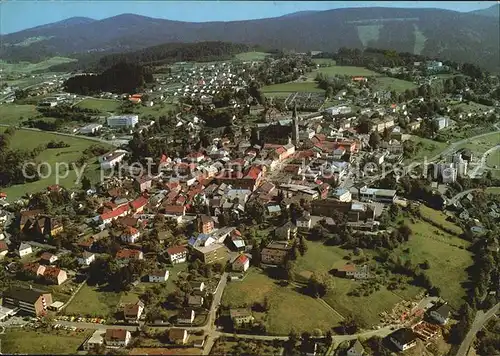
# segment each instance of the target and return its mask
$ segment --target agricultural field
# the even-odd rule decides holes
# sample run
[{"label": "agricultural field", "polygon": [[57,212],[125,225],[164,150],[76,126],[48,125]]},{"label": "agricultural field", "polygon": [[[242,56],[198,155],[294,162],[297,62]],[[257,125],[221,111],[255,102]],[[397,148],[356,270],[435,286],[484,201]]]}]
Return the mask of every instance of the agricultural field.
[{"label": "agricultural field", "polygon": [[236,59],[243,61],[260,61],[264,59],[271,54],[263,52],[258,52],[252,51],[254,52],[247,52],[236,54]]},{"label": "agricultural field", "polygon": [[[463,285],[468,279],[466,269],[473,264],[472,258],[470,253],[466,249],[469,243],[466,241],[451,235],[424,221],[415,221],[414,223],[407,222],[414,233],[410,240],[399,248],[399,255],[404,259],[410,259],[414,263],[422,263],[427,260],[430,265],[429,269],[425,271],[434,285],[440,288],[441,292],[440,294],[453,308],[459,308],[465,295],[465,290]],[[451,283],[450,276],[454,276]]]},{"label": "agricultural field", "polygon": [[306,82],[293,82],[276,84],[262,87],[262,92],[265,94],[281,92],[289,93],[292,92],[316,92],[321,93],[325,91],[318,87],[317,83],[308,81]]},{"label": "agricultural field", "polygon": [[[46,149],[37,156],[38,162],[47,162],[54,173],[56,168],[56,163],[65,163],[70,164],[76,161],[82,156],[82,152],[89,147],[97,144],[106,147],[111,148],[111,146],[98,142],[82,138],[63,136],[47,132],[18,129],[11,142],[12,149],[32,150],[40,145],[44,145],[53,140],[58,142],[62,141],[70,145],[70,147],[53,149]],[[41,180],[20,185],[16,185],[3,189],[7,194],[10,199],[16,199],[28,193],[40,191],[51,185],[56,184],[56,177],[53,173],[50,177]],[[94,181],[98,180],[100,173],[96,157],[89,161],[84,174]],[[71,170],[66,178],[60,178],[59,185],[69,188],[74,187],[77,177],[75,171]],[[5,130],[5,127],[0,127],[0,132]]]},{"label": "agricultural field", "polygon": [[416,85],[412,82],[407,81],[396,78],[388,77],[378,77],[377,80],[377,86],[381,89],[383,89],[389,91],[403,92],[408,89],[412,89],[416,88]]},{"label": "agricultural field", "polygon": [[38,112],[35,105],[30,105],[6,104],[5,103],[0,105],[0,124],[5,125],[20,125],[21,122],[29,118],[38,114]]},{"label": "agricultural field", "polygon": [[324,330],[336,325],[341,320],[340,316],[328,308],[318,300],[302,294],[295,290],[294,287],[281,287],[274,281],[256,269],[251,269],[243,280],[231,282],[227,285],[223,295],[222,304],[226,306],[235,307],[246,305],[250,306],[256,302],[263,302],[267,296],[270,308],[265,318],[265,323],[270,334],[283,335],[288,334],[292,327],[298,332],[318,328]]},{"label": "agricultural field", "polygon": [[307,280],[314,272],[319,273],[327,273],[334,268],[338,268],[346,263],[343,257],[347,256],[349,251],[343,249],[337,246],[326,246],[319,242],[309,241],[307,243],[308,249],[305,255],[298,258],[295,262],[295,266],[294,270],[298,281]]},{"label": "agricultural field", "polygon": [[45,332],[23,329],[18,329],[8,328],[0,336],[1,351],[5,354],[68,354],[75,354],[83,342],[90,336],[93,331],[77,332],[68,332],[60,330],[56,331]]},{"label": "agricultural field", "polygon": [[40,71],[48,69],[52,66],[60,64],[74,62],[78,60],[70,58],[64,57],[53,57],[37,63],[24,62],[14,63],[8,63],[0,60],[0,67],[4,73],[30,73],[36,71]]},{"label": "agricultural field", "polygon": [[315,77],[317,72],[319,72],[329,76],[341,75],[354,76],[378,76],[381,75],[368,69],[362,67],[348,66],[334,66],[330,67],[325,67],[317,69],[317,71],[311,73],[313,79]]},{"label": "agricultural field", "polygon": [[86,98],[76,105],[81,108],[98,110],[104,112],[116,112],[120,106],[121,102],[117,100],[108,99],[90,98]]},{"label": "agricultural field", "polygon": [[417,143],[421,143],[422,144],[419,150],[416,155],[411,158],[412,161],[415,162],[426,157],[429,159],[437,155],[438,155],[448,147],[448,144],[424,138],[417,136],[411,136],[411,140]]}]

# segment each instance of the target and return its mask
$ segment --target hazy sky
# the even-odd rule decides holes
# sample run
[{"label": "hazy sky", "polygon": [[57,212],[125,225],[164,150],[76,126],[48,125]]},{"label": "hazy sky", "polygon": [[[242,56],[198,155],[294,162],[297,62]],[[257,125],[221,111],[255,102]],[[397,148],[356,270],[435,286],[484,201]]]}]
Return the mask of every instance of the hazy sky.
[{"label": "hazy sky", "polygon": [[439,8],[460,11],[468,11],[485,8],[492,6],[496,2],[474,1],[441,2],[437,1],[409,1],[403,2],[367,1],[363,2],[357,1],[334,2],[326,1],[317,2],[299,1],[184,1],[143,1],[139,0],[131,1],[70,1],[64,0],[42,1],[9,0],[0,2],[0,33],[8,33],[77,16],[89,17],[95,19],[101,19],[125,13],[132,13],[152,17],[193,22],[244,20],[279,16],[299,11],[312,10],[324,10],[351,7],[368,7],[372,6],[389,7],[424,8]]}]

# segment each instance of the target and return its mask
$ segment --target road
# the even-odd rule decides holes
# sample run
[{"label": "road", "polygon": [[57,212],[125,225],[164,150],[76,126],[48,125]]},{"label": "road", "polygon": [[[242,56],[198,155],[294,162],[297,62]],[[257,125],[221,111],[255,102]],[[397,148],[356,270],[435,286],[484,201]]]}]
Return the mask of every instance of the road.
[{"label": "road", "polygon": [[460,346],[457,356],[466,356],[469,350],[471,344],[474,339],[477,332],[481,330],[488,320],[492,317],[498,312],[500,307],[500,303],[497,303],[496,305],[486,312],[479,311],[476,316],[471,328]]}]

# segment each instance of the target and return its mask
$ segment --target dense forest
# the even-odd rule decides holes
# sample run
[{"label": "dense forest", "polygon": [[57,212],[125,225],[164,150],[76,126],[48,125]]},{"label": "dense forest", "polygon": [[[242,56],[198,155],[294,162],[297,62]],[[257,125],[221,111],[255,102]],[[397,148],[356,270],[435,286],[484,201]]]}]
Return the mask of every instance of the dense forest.
[{"label": "dense forest", "polygon": [[115,65],[98,75],[90,74],[77,75],[68,79],[64,84],[65,89],[67,92],[85,95],[102,92],[123,93],[134,93],[141,90],[145,84],[153,81],[153,77],[151,73],[147,68],[140,65],[122,62]]}]

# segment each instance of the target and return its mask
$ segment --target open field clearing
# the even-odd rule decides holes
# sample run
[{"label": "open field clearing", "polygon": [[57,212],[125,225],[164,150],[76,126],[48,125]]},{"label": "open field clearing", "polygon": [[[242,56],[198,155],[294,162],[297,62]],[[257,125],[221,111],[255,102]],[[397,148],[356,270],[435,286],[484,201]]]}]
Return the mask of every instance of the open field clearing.
[{"label": "open field clearing", "polygon": [[7,104],[0,104],[0,124],[9,125],[19,125],[22,121],[39,114],[34,105],[29,105]]},{"label": "open field clearing", "polygon": [[396,78],[388,77],[378,77],[377,79],[378,83],[378,87],[385,90],[391,91],[393,90],[397,92],[403,92],[408,89],[413,89],[417,87],[414,83]]},{"label": "open field clearing", "polygon": [[259,61],[264,59],[271,54],[263,52],[257,52],[253,51],[255,52],[247,52],[236,54],[235,58],[244,61]]},{"label": "open field clearing", "polygon": [[282,92],[290,93],[291,92],[324,92],[324,90],[318,87],[316,83],[308,81],[306,82],[293,82],[276,84],[262,87],[262,91],[264,94]]},{"label": "open field clearing", "polygon": [[8,63],[0,60],[0,67],[4,72],[9,73],[17,72],[28,73],[36,71],[40,71],[45,70],[52,66],[65,63],[75,62],[77,60],[72,58],[62,57],[53,57],[37,63],[24,62],[14,63]]},{"label": "open field clearing", "polygon": [[47,332],[21,329],[14,329],[10,328],[0,335],[0,339],[2,348],[1,351],[5,354],[44,354],[48,355],[53,354],[75,354],[83,342],[91,335],[92,331],[78,332],[68,332],[60,330]]},{"label": "open field clearing", "polygon": [[82,108],[99,110],[105,112],[115,112],[120,106],[120,101],[109,99],[87,98],[78,103],[77,106]]}]

